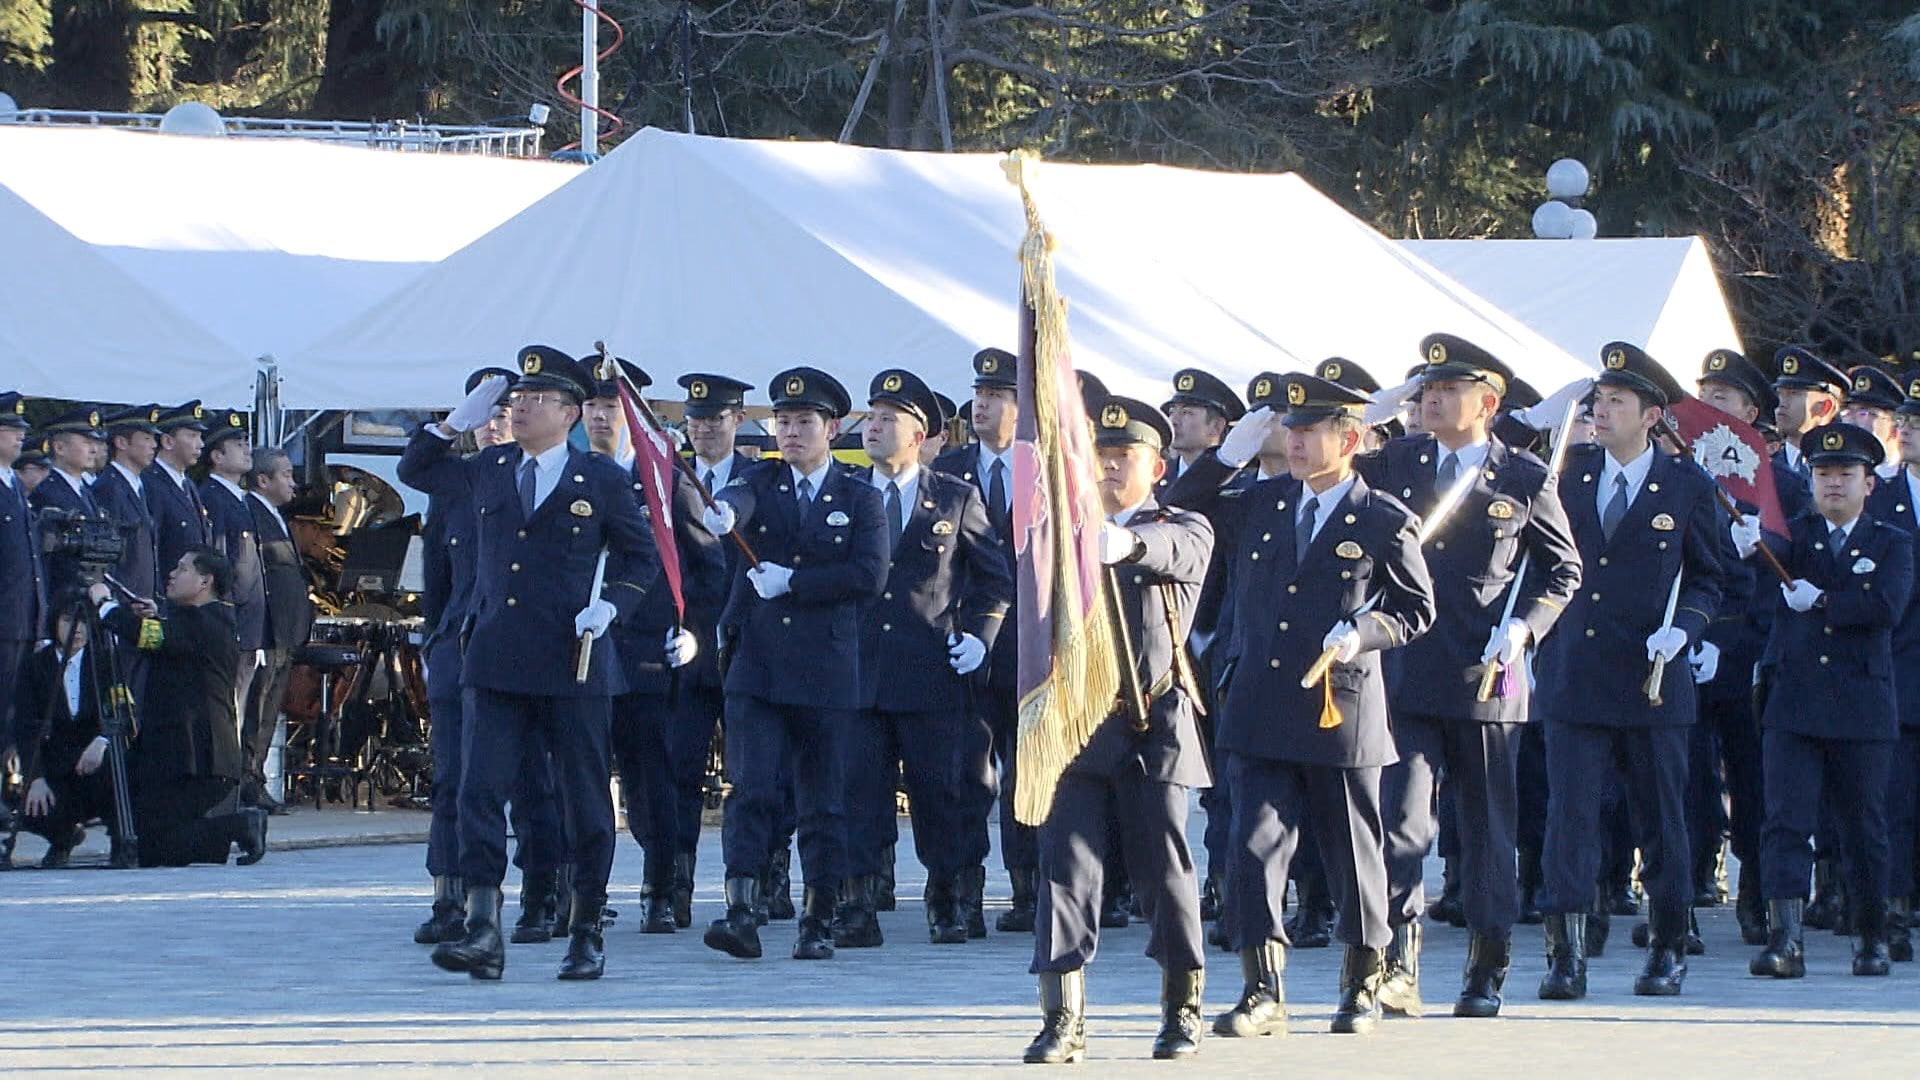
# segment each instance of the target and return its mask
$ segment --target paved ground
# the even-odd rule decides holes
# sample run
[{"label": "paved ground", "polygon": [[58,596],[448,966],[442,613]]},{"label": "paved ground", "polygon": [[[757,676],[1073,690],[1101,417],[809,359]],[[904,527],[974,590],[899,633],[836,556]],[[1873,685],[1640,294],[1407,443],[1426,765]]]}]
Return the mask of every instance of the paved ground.
[{"label": "paved ground", "polygon": [[[8,943],[0,1025],[0,1066],[9,1076],[118,1069],[169,1073],[271,1068],[306,1073],[349,1067],[522,1076],[593,1072],[647,1065],[719,1075],[845,1075],[868,1070],[957,1071],[1012,1066],[1037,1024],[1027,936],[999,935],[964,946],[929,946],[917,901],[882,917],[889,945],[817,964],[790,961],[791,922],[767,929],[767,960],[735,961],[704,949],[697,928],[718,913],[717,834],[708,833],[694,932],[642,938],[631,918],[609,930],[609,977],[597,984],[562,984],[551,978],[563,946],[512,946],[504,982],[484,985],[438,971],[409,936],[425,905],[419,844],[277,851],[256,867],[148,871],[22,871],[0,876],[0,932]],[[1532,1000],[1542,963],[1536,928],[1521,928],[1506,1015],[1497,1021],[1457,1021],[1446,1015],[1464,956],[1465,933],[1443,928],[1429,935],[1426,985],[1435,1016],[1391,1023],[1367,1040],[1325,1034],[1337,982],[1337,950],[1297,951],[1286,976],[1297,1032],[1287,1040],[1206,1040],[1199,1060],[1174,1066],[1146,1060],[1156,1018],[1157,970],[1143,956],[1145,930],[1112,931],[1089,977],[1091,1066],[1100,1075],[1171,1070],[1217,1074],[1277,1066],[1311,1075],[1739,1076],[1908,1074],[1920,1043],[1920,967],[1899,964],[1892,979],[1850,978],[1846,939],[1813,933],[1809,978],[1797,984],[1750,979],[1730,910],[1703,913],[1710,955],[1696,959],[1682,999],[1634,999],[1629,990],[1641,957],[1620,932],[1593,969],[1591,998],[1568,1006]],[[353,819],[308,813],[274,820],[277,843],[339,835]],[[612,905],[637,915],[638,851],[628,844],[617,859]],[[1220,954],[1206,995],[1211,1016],[1238,991],[1237,965]],[[358,823],[390,839],[422,819],[384,811]],[[902,862],[902,898],[919,895],[919,877]]]}]

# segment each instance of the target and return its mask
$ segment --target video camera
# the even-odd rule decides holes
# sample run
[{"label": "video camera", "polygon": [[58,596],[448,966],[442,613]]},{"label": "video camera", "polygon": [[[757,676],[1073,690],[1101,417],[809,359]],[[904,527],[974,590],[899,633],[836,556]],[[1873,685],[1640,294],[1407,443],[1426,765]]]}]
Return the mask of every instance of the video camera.
[{"label": "video camera", "polygon": [[87,581],[94,582],[120,562],[126,552],[127,539],[118,524],[79,512],[49,508],[38,514],[42,555],[46,558],[66,557],[77,564]]}]

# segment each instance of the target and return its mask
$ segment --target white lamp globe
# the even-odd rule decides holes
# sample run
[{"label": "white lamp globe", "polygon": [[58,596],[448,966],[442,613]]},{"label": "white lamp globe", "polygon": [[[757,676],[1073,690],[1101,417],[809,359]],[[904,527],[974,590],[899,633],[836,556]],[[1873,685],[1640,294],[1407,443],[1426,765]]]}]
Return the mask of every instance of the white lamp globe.
[{"label": "white lamp globe", "polygon": [[1590,177],[1587,167],[1580,161],[1568,157],[1552,162],[1547,171],[1547,189],[1551,198],[1562,200],[1576,199],[1585,195],[1589,189]]},{"label": "white lamp globe", "polygon": [[159,126],[159,131],[164,134],[209,137],[225,136],[227,132],[224,122],[217,111],[203,103],[189,101],[176,104],[164,114]]},{"label": "white lamp globe", "polygon": [[1566,239],[1572,236],[1572,210],[1564,203],[1557,201],[1548,201],[1535,210],[1532,219],[1532,226],[1536,237],[1544,239]]},{"label": "white lamp globe", "polygon": [[11,122],[15,120],[19,111],[17,101],[10,95],[4,92],[0,92],[0,123]]},{"label": "white lamp globe", "polygon": [[1578,208],[1571,211],[1570,224],[1570,238],[1578,240],[1590,240],[1597,237],[1597,220],[1591,212],[1583,208]]}]

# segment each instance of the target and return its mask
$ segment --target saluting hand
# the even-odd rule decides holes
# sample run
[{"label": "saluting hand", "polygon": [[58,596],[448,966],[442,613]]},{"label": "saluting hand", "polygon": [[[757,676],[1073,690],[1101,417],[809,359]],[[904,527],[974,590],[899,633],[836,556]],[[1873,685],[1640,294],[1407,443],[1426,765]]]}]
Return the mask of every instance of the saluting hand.
[{"label": "saluting hand", "polygon": [[445,427],[454,433],[462,433],[478,427],[492,418],[494,407],[507,387],[508,381],[504,376],[494,375],[482,380],[449,415],[444,422]]}]

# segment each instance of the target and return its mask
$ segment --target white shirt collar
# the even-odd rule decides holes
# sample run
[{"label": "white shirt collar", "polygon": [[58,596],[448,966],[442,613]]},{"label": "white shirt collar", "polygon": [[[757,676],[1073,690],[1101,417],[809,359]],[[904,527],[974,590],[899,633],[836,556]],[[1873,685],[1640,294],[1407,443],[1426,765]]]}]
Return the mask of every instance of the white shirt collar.
[{"label": "white shirt collar", "polygon": [[1849,539],[1853,538],[1854,530],[1862,520],[1862,515],[1857,515],[1852,520],[1837,526],[1829,520],[1823,517],[1819,518],[1827,529],[1827,537],[1831,538],[1836,530],[1845,530]]},{"label": "white shirt collar", "polygon": [[1468,444],[1455,451],[1450,451],[1436,439],[1435,448],[1437,456],[1436,469],[1449,453],[1455,454],[1457,464],[1462,472],[1471,469],[1478,469],[1485,461],[1490,449],[1489,439]]},{"label": "white shirt collar", "polygon": [[87,494],[89,486],[84,477],[68,473],[62,469],[56,467],[50,470],[55,475],[59,476],[72,487],[75,492],[83,495]]},{"label": "white shirt collar", "polygon": [[216,473],[210,473],[209,478],[216,482],[244,504],[247,496],[245,491],[228,479]]},{"label": "white shirt collar", "polygon": [[188,479],[185,473],[177,470],[163,459],[156,458],[156,463],[173,482],[176,486],[185,487],[188,483]]},{"label": "white shirt collar", "polygon": [[1913,509],[1916,519],[1920,519],[1920,471],[1910,467],[1905,472],[1905,479],[1909,492],[1908,506]]},{"label": "white shirt collar", "polygon": [[712,475],[710,486],[714,491],[725,486],[731,478],[731,471],[736,458],[730,453],[717,464],[710,464],[696,457],[693,463],[697,474],[704,476]]},{"label": "white shirt collar", "polygon": [[537,471],[544,473],[556,471],[564,467],[570,448],[567,441],[563,440],[537,455],[528,455],[536,464]]},{"label": "white shirt collar", "polygon": [[913,489],[917,487],[920,472],[920,468],[917,463],[911,463],[894,477],[887,477],[877,467],[870,469],[870,483],[877,489],[884,492],[889,483],[897,484],[904,497]]},{"label": "white shirt collar", "polygon": [[17,489],[17,484],[16,475],[14,469],[10,466],[0,466],[0,483],[10,489]]},{"label": "white shirt collar", "polygon": [[117,459],[110,461],[110,466],[119,472],[137,494],[143,494],[143,485],[140,475],[127,467]]},{"label": "white shirt collar", "polygon": [[248,498],[268,510],[279,524],[283,532],[290,534],[285,521],[278,508],[273,505],[256,491],[248,493]]},{"label": "white shirt collar", "polygon": [[1656,455],[1649,445],[1642,453],[1631,462],[1623,465],[1615,461],[1610,451],[1605,453],[1599,488],[1599,496],[1602,506],[1611,501],[1616,483],[1615,478],[1624,474],[1627,480],[1628,498],[1630,502],[1636,497],[1648,474]]},{"label": "white shirt collar", "polygon": [[1121,512],[1109,516],[1108,520],[1115,524],[1125,526],[1131,521],[1132,517],[1143,508],[1148,500],[1142,501],[1125,508]]},{"label": "white shirt collar", "polygon": [[1012,479],[1013,463],[1011,457],[1014,444],[1010,443],[1004,452],[996,453],[992,451],[983,443],[978,444],[980,474],[983,479],[987,477],[993,464],[997,461],[1002,463],[1005,470],[1006,481],[1010,486]]},{"label": "white shirt collar", "polygon": [[1314,501],[1315,513],[1312,535],[1316,537],[1335,510],[1346,498],[1358,475],[1350,473],[1344,480],[1317,494],[1309,487],[1303,484],[1300,495],[1301,503],[1296,512],[1296,522],[1300,513],[1310,500]]},{"label": "white shirt collar", "polygon": [[801,474],[798,469],[791,465],[788,466],[797,490],[799,483],[803,480],[809,484],[810,497],[817,498],[822,492],[825,480],[835,460],[829,455],[819,468],[810,474]]},{"label": "white shirt collar", "polygon": [[1790,439],[1782,442],[1782,451],[1786,464],[1789,468],[1798,469],[1801,455],[1795,441]]}]

